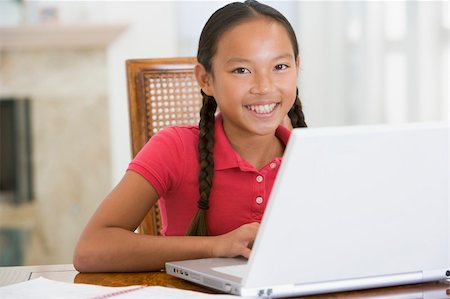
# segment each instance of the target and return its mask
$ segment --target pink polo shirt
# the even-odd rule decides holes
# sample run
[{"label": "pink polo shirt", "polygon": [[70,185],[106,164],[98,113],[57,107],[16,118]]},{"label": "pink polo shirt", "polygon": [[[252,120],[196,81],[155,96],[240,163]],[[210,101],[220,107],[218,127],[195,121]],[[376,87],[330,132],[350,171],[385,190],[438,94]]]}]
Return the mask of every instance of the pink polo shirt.
[{"label": "pink polo shirt", "polygon": [[[199,135],[199,130],[197,126],[179,126],[166,128],[152,137],[129,165],[128,169],[136,172],[143,176],[156,190],[160,197],[159,202],[163,227],[161,233],[165,235],[184,235],[197,209],[197,202],[199,197],[198,184],[199,165],[197,147]],[[223,128],[220,114],[215,121],[214,174],[213,185],[210,195],[210,207],[207,213],[208,230],[210,235],[220,235],[235,229],[246,223],[260,222],[282,159],[279,156],[260,169],[256,169],[237,154],[230,145]],[[286,145],[291,132],[283,126],[279,126],[275,135]]]}]

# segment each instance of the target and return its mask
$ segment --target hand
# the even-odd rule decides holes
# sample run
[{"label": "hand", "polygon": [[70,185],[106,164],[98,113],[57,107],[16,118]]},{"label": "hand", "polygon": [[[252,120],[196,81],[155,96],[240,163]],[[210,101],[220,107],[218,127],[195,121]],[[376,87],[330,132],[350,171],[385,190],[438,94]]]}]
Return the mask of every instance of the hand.
[{"label": "hand", "polygon": [[212,257],[231,257],[242,256],[246,258],[250,256],[252,246],[256,236],[259,227],[259,223],[255,222],[253,223],[245,224],[238,228],[226,234],[215,237],[212,253]]}]

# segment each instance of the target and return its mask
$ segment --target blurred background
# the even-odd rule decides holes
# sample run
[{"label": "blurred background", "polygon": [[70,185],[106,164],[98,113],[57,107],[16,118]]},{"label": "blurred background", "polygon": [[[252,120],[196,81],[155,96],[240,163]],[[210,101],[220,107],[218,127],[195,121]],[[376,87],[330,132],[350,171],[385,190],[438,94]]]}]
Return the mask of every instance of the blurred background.
[{"label": "blurred background", "polygon": [[[195,56],[200,31],[210,15],[227,1],[36,1],[0,0],[0,266],[71,263],[73,249],[81,231],[102,199],[122,177],[131,158],[125,66],[125,59],[185,56]],[[449,1],[265,1],[279,10],[292,22],[300,44],[301,66],[299,88],[308,124],[312,127],[407,122],[449,121]]]}]

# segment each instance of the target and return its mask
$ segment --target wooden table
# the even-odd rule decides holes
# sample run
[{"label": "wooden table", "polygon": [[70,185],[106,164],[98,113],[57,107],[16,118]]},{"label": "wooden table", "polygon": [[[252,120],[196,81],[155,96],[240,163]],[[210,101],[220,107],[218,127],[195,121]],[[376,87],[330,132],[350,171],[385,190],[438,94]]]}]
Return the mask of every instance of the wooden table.
[{"label": "wooden table", "polygon": [[[126,273],[80,273],[75,270],[72,265],[50,265],[46,266],[0,267],[0,285],[4,285],[6,277],[25,277],[24,280],[39,277],[43,277],[54,280],[75,283],[81,283],[108,286],[121,286],[138,285],[163,286],[210,293],[215,293],[213,291],[168,275],[164,272]],[[446,281],[428,283],[376,289],[310,296],[306,298],[375,298],[379,299],[396,298],[418,298],[437,299],[450,298],[450,282]]]}]

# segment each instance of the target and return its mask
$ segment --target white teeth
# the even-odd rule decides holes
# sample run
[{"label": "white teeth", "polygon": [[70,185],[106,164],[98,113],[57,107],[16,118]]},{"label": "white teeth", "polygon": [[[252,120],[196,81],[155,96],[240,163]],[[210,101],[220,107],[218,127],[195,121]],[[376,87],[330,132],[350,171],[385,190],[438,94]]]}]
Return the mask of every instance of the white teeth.
[{"label": "white teeth", "polygon": [[259,114],[267,114],[273,111],[277,104],[275,103],[271,103],[273,104],[257,105],[253,105],[245,106],[249,109]]}]

